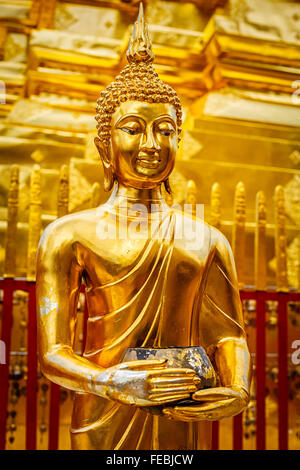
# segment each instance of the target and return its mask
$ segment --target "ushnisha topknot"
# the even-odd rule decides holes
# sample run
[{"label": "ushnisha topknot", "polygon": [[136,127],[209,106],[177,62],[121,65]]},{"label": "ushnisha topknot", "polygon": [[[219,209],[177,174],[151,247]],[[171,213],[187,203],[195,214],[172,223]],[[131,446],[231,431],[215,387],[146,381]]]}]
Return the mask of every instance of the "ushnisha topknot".
[{"label": "ushnisha topknot", "polygon": [[96,113],[98,136],[103,146],[108,146],[110,141],[111,121],[112,115],[121,103],[127,101],[138,101],[152,103],[168,103],[174,106],[176,110],[178,134],[180,133],[182,121],[182,110],[180,101],[175,90],[160,79],[152,64],[154,57],[151,42],[149,37],[147,24],[144,21],[143,8],[142,3],[140,5],[138,18],[134,25],[127,53],[127,59],[129,63],[120,73],[111,84],[102,91],[97,101]]}]

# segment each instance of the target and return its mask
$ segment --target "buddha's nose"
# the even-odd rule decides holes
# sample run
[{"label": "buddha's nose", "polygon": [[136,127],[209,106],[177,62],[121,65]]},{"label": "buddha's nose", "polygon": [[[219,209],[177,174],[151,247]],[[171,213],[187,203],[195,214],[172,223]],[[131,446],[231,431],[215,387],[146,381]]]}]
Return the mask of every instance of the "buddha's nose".
[{"label": "buddha's nose", "polygon": [[152,128],[147,128],[144,134],[143,141],[143,143],[140,149],[140,151],[152,154],[159,151],[160,150],[160,146],[156,140],[153,132]]}]

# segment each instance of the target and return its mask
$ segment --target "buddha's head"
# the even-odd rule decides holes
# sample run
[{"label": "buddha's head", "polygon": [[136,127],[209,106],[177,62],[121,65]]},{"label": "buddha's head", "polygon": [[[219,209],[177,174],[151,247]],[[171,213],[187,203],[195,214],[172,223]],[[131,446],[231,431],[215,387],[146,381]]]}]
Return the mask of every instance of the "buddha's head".
[{"label": "buddha's head", "polygon": [[153,188],[163,183],[170,193],[168,178],[174,166],[182,119],[182,112],[179,99],[175,91],[167,84],[160,80],[152,64],[154,58],[141,5],[138,19],[134,26],[127,54],[127,58],[129,63],[106,89],[102,91],[97,102],[97,123],[98,134],[95,139],[95,143],[101,157],[104,169],[104,189],[109,191],[112,187],[115,180],[124,185],[139,188]]}]

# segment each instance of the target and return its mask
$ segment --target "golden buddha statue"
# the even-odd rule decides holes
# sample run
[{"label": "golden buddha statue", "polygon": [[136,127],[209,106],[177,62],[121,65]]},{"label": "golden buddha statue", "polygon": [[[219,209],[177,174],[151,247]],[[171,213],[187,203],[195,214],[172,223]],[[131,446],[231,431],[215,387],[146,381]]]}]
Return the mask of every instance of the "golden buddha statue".
[{"label": "golden buddha statue", "polygon": [[[37,298],[40,363],[43,373],[52,381],[76,392],[71,427],[72,449],[211,449],[211,421],[239,414],[248,404],[251,375],[251,363],[245,336],[242,311],[233,257],[229,244],[221,233],[201,220],[167,205],[161,195],[161,184],[170,192],[168,178],[174,166],[182,116],[180,102],[174,90],[160,80],[152,65],[153,55],[141,7],[139,17],[134,27],[127,55],[129,63],[115,80],[101,93],[97,106],[98,136],[94,139],[103,164],[105,190],[114,189],[107,202],[99,207],[62,217],[48,226],[40,241],[37,265]],[[160,348],[202,346],[208,353],[218,377],[217,387],[198,390],[199,379],[191,368],[170,368],[166,359],[122,361],[126,349],[139,347]],[[82,280],[85,281],[89,314],[85,349],[82,357],[75,354],[73,347],[78,298]],[[197,249],[190,247],[183,226],[192,220],[202,240]],[[162,409],[161,414],[153,414],[148,410],[157,405]],[[188,405],[178,402],[192,396],[193,403]]]}]

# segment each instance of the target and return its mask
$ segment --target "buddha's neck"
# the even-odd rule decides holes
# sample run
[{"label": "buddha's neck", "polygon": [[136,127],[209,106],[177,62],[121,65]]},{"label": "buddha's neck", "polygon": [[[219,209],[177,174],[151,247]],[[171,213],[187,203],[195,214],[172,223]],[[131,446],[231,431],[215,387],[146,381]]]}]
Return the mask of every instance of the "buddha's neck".
[{"label": "buddha's neck", "polygon": [[115,184],[113,191],[107,203],[117,208],[127,208],[128,211],[133,206],[137,204],[142,204],[146,207],[148,212],[160,212],[168,210],[168,206],[165,201],[161,193],[161,189],[160,185],[154,188],[150,189],[139,189],[119,184]]}]

